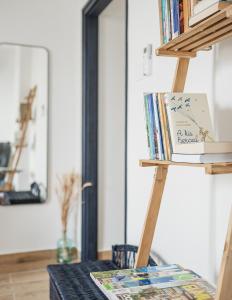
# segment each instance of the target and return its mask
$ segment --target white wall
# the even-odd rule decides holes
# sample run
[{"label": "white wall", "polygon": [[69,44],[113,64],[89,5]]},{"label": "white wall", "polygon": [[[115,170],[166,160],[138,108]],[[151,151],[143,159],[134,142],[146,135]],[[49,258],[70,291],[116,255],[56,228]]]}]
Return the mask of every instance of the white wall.
[{"label": "white wall", "polygon": [[[24,0],[20,1],[10,0],[0,0],[0,42],[7,42],[42,46],[48,48],[50,57],[49,81],[49,157],[48,161],[49,173],[48,202],[42,205],[32,205],[13,207],[0,207],[0,253],[6,253],[44,249],[54,249],[61,232],[60,227],[59,208],[55,193],[56,175],[75,169],[80,173],[81,159],[81,43],[81,9],[86,0],[49,0],[34,1]],[[70,235],[80,242],[80,228],[78,224],[78,233],[74,233],[73,226],[70,230]]]},{"label": "white wall", "polygon": [[112,244],[123,243],[124,237],[124,189],[125,173],[124,169],[125,161],[125,63],[125,0],[114,0],[103,12],[99,18],[99,144],[98,155],[99,165],[98,174],[99,184],[98,191],[99,211],[98,246],[99,250],[106,250],[111,249]]},{"label": "white wall", "polygon": [[[216,281],[222,253],[231,203],[231,187],[232,175],[206,176],[203,169],[172,167],[169,171],[158,223],[157,234],[153,244],[153,250],[159,253],[167,262],[178,263],[186,267],[194,269],[212,282]],[[143,1],[139,0],[129,0],[129,79],[128,162],[128,238],[129,243],[138,244],[141,233],[150,191],[154,169],[141,169],[138,165],[139,159],[148,157],[143,106],[143,92],[158,91],[170,91],[175,67],[175,58],[153,57],[153,76],[145,78],[142,75],[142,57],[143,49],[148,43],[152,43],[155,49],[160,45],[159,32],[158,1],[150,0]],[[186,88],[187,92],[207,92],[215,125],[220,140],[232,140],[231,122],[232,108],[231,89],[232,65],[231,55],[232,47],[232,39],[219,45],[212,52],[201,52],[191,63]]]}]

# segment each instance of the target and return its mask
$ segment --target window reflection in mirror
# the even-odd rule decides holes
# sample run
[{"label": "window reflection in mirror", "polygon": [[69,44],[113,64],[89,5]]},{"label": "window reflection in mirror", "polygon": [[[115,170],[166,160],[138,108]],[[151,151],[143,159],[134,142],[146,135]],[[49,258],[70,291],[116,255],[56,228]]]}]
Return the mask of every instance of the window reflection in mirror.
[{"label": "window reflection in mirror", "polygon": [[46,49],[37,47],[24,46],[7,44],[1,44],[0,47],[0,196],[2,204],[38,203],[44,201],[47,196],[47,145],[48,103],[48,53]]}]

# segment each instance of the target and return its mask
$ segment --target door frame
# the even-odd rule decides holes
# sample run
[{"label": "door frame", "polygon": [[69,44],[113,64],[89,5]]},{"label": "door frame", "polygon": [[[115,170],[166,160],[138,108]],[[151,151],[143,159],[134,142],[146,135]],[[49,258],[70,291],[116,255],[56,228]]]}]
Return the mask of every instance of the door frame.
[{"label": "door frame", "polygon": [[[93,260],[97,260],[98,222],[98,30],[98,18],[102,11],[114,0],[89,0],[83,9],[82,14],[82,178],[83,182],[92,182],[92,187],[82,191],[82,220],[81,257],[81,261]],[[127,117],[128,71],[128,0],[125,0],[126,18],[125,22],[126,26],[125,31],[125,163],[125,194],[124,198],[125,204],[125,223],[124,236],[125,244],[127,241]]]}]

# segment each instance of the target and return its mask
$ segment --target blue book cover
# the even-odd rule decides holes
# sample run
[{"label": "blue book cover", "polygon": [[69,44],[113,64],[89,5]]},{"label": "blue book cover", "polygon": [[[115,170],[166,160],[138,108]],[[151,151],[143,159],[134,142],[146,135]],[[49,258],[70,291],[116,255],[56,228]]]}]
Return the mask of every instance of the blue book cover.
[{"label": "blue book cover", "polygon": [[158,149],[157,134],[155,120],[154,107],[153,100],[153,96],[154,95],[150,94],[148,96],[150,108],[150,119],[152,131],[152,137],[154,145],[154,159],[157,159],[158,157]]},{"label": "blue book cover", "polygon": [[179,9],[179,0],[171,0],[172,2],[172,27],[173,35],[172,39],[173,38],[177,37],[180,33],[180,26]]},{"label": "blue book cover", "polygon": [[145,98],[146,103],[147,107],[147,112],[148,118],[147,123],[148,121],[148,133],[149,137],[150,151],[150,159],[155,159],[155,151],[154,138],[152,122],[151,113],[151,105],[149,97],[149,95],[146,95]]},{"label": "blue book cover", "polygon": [[167,31],[166,15],[166,0],[161,0],[162,15],[162,19],[163,35],[163,42],[164,44],[168,42]]},{"label": "blue book cover", "polygon": [[147,96],[148,95],[144,94],[144,105],[145,111],[146,127],[147,139],[148,143],[149,155],[150,159],[152,156],[152,151],[150,143],[149,130],[149,116],[148,109]]},{"label": "blue book cover", "polygon": [[156,126],[155,126],[158,143],[158,147],[159,157],[160,160],[164,160],[164,153],[163,140],[162,136],[161,125],[159,113],[157,97],[155,93],[153,96],[154,108],[155,120]]}]

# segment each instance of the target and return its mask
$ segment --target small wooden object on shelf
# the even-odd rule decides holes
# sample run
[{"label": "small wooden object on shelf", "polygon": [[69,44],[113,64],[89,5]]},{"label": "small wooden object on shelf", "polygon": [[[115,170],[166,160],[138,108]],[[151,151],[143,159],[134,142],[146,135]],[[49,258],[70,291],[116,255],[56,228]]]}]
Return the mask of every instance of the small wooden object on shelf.
[{"label": "small wooden object on shelf", "polygon": [[[197,51],[201,50],[229,37],[232,36],[232,8],[230,7],[216,14],[200,24],[175,39],[164,45],[157,50],[157,55],[178,57],[178,60],[172,90],[174,92],[183,92],[187,76],[190,58],[195,56]],[[149,203],[140,242],[139,250],[136,259],[135,267],[142,267],[147,265],[153,239],[158,218],[163,192],[165,185],[169,166],[179,166],[200,167],[205,168],[206,174],[223,174],[232,173],[232,163],[209,163],[205,164],[179,163],[168,161],[146,160],[141,160],[140,165],[144,167],[155,167],[156,169]],[[218,283],[216,296],[216,300],[232,300],[232,286],[231,282],[232,274],[232,213],[231,213],[227,236],[225,243],[224,251]]]}]

